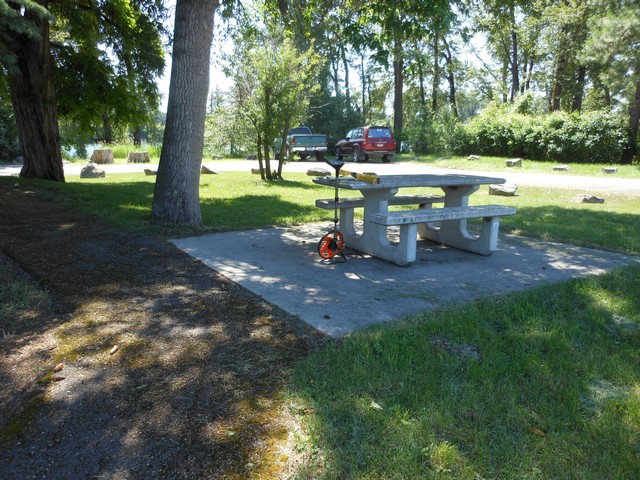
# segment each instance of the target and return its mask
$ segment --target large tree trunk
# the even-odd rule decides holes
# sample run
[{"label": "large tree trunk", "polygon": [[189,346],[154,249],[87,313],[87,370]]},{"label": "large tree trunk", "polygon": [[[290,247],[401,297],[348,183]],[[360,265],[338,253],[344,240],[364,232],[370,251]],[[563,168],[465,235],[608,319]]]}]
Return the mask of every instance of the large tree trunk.
[{"label": "large tree trunk", "polygon": [[60,181],[64,181],[64,174],[62,162],[58,124],[57,102],[53,76],[54,62],[50,51],[49,22],[34,15],[27,9],[25,15],[30,18],[39,29],[40,38],[30,38],[25,35],[18,36],[12,44],[11,49],[17,58],[16,71],[9,74],[9,85],[24,162],[20,175],[24,177]]},{"label": "large tree trunk", "polygon": [[420,103],[422,107],[426,107],[426,92],[424,83],[425,79],[424,69],[422,57],[418,56],[417,60],[418,70],[419,81]]},{"label": "large tree trunk", "polygon": [[366,123],[366,95],[367,81],[364,60],[364,55],[361,55],[361,80],[362,90],[361,94],[362,98],[362,117],[363,123]]},{"label": "large tree trunk", "polygon": [[556,67],[554,73],[554,81],[552,89],[551,104],[551,112],[558,111],[561,109],[561,100],[563,92],[563,82],[565,75],[566,71],[566,61],[563,55],[560,56],[557,61]]},{"label": "large tree trunk", "polygon": [[586,75],[586,67],[581,65],[578,69],[578,73],[576,85],[576,93],[573,99],[571,111],[580,113],[582,108]]},{"label": "large tree trunk", "polygon": [[152,221],[173,225],[200,225],[202,220],[199,200],[199,182],[204,143],[204,129],[209,83],[210,50],[213,37],[214,14],[218,5],[218,0],[178,0],[176,5],[172,65],[165,130],[152,207]]},{"label": "large tree trunk", "polygon": [[434,69],[432,89],[432,110],[434,113],[438,111],[438,93],[440,81],[439,55],[439,36],[438,32],[434,32],[434,37],[433,50],[434,66],[433,64]]},{"label": "large tree trunk", "polygon": [[395,41],[393,68],[394,66],[394,135],[397,140],[397,149],[400,151],[403,127],[403,103],[404,67],[402,46],[402,42],[397,38]]},{"label": "large tree trunk", "polygon": [[340,97],[339,78],[339,61],[335,57],[331,59],[330,71],[331,70],[330,76],[332,80],[334,85],[335,97],[338,98]]},{"label": "large tree trunk", "polygon": [[517,34],[515,30],[515,13],[513,3],[510,8],[510,15],[512,24],[510,33],[512,46],[511,53],[511,70],[512,78],[511,101],[513,101],[518,94],[520,89],[519,71],[518,48]]},{"label": "large tree trunk", "polygon": [[342,63],[343,61],[343,66],[345,73],[344,79],[345,85],[345,100],[346,112],[348,116],[351,111],[351,107],[349,73],[349,64],[347,58],[346,52],[346,48],[342,44],[340,48]]},{"label": "large tree trunk", "polygon": [[[638,151],[637,140],[640,122],[640,80],[636,84],[635,94],[629,109],[629,124],[628,128],[629,136],[629,146],[623,153],[621,159],[621,163],[626,164],[631,164],[635,155],[636,155]],[[636,78],[640,78],[640,69],[636,68]]]},{"label": "large tree trunk", "polygon": [[459,117],[459,113],[457,108],[456,95],[456,91],[454,71],[453,60],[451,50],[448,42],[444,39],[445,52],[443,54],[446,62],[447,70],[447,78],[449,85],[449,101],[452,112],[454,117],[457,118]]}]

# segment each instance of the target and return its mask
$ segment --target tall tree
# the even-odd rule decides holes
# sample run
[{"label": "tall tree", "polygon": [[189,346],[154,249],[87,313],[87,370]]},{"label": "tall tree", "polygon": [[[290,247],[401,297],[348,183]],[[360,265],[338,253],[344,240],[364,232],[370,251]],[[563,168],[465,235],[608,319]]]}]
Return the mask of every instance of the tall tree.
[{"label": "tall tree", "polygon": [[490,49],[501,68],[500,74],[503,102],[512,101],[521,92],[521,72],[531,57],[530,53],[531,44],[527,45],[528,49],[522,52],[522,37],[526,35],[523,25],[530,16],[534,17],[541,1],[531,2],[527,0],[485,0],[479,4],[479,8],[476,12],[475,22],[479,30],[487,34]]},{"label": "tall tree", "polygon": [[420,40],[431,31],[441,30],[449,21],[452,14],[450,2],[443,0],[427,2],[420,0],[382,0],[377,2],[354,3],[357,12],[362,22],[369,23],[376,27],[379,32],[377,42],[380,49],[376,56],[380,60],[384,61],[388,56],[392,57],[394,72],[394,133],[400,140],[402,137],[403,119],[404,67],[405,69],[404,52],[405,45],[410,45],[413,41]]},{"label": "tall tree", "polygon": [[152,210],[152,221],[165,224],[195,226],[200,225],[202,220],[199,199],[199,182],[204,143],[204,130],[209,84],[209,66],[214,23],[214,16],[219,3],[218,0],[177,0],[175,14],[172,66],[167,109],[167,116],[162,149],[155,186]]},{"label": "tall tree", "polygon": [[58,116],[54,74],[55,66],[50,47],[50,23],[52,16],[46,9],[48,2],[40,0],[38,3],[29,1],[23,3],[0,1],[0,7],[2,26],[0,41],[0,59],[6,71],[24,161],[20,176],[59,181],[64,181],[58,124]]},{"label": "tall tree", "polygon": [[283,164],[286,158],[285,151],[280,152],[280,161],[275,176],[271,166],[270,152],[274,138],[285,135],[289,128],[306,119],[309,110],[310,98],[318,89],[317,79],[321,64],[319,57],[314,51],[313,43],[306,51],[300,52],[291,39],[269,30],[251,35],[246,35],[236,40],[236,49],[229,60],[228,73],[234,80],[232,95],[237,113],[247,118],[254,128],[255,141],[262,179],[272,180],[281,178]]},{"label": "tall tree", "polygon": [[160,41],[161,22],[165,10],[161,0],[102,0],[87,2],[68,0],[0,0],[0,62],[3,68],[0,74],[7,77],[21,143],[24,160],[21,176],[64,181],[58,125],[58,115],[73,117],[80,126],[87,130],[91,122],[98,122],[105,117],[107,106],[115,106],[118,120],[128,122],[138,121],[158,97],[155,77],[164,67],[162,47]]},{"label": "tall tree", "polygon": [[550,110],[552,111],[577,109],[580,105],[580,100],[584,86],[584,66],[579,63],[579,56],[587,37],[588,2],[584,0],[565,0],[561,2],[552,2],[545,8],[543,16],[546,24],[545,32],[545,49],[553,60],[552,72],[550,82]]},{"label": "tall tree", "polygon": [[622,98],[628,110],[628,146],[622,154],[621,163],[632,163],[634,157],[638,152],[638,137],[640,121],[640,6],[636,0],[595,0],[594,2],[599,8],[598,13],[590,19],[589,37],[585,45],[583,59],[595,66],[594,70],[598,73],[597,81],[607,86],[607,91],[613,92],[612,97]]}]

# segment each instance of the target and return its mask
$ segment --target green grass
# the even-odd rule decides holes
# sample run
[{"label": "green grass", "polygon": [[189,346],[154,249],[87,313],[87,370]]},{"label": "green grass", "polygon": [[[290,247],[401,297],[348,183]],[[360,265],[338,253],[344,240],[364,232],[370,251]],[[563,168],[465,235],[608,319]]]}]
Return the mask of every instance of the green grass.
[{"label": "green grass", "polygon": [[566,163],[558,162],[538,161],[523,159],[522,167],[507,167],[505,162],[509,157],[482,157],[478,160],[468,160],[468,156],[446,156],[434,155],[416,156],[409,154],[402,154],[397,157],[398,161],[409,161],[415,163],[432,165],[441,168],[463,169],[485,171],[498,171],[524,173],[535,173],[565,176],[575,175],[620,178],[640,178],[640,164],[626,165],[615,165],[619,171],[613,175],[602,171],[604,167],[613,167],[614,165],[596,164],[569,164],[570,169],[568,172],[562,171],[554,171],[552,167]]},{"label": "green grass", "polygon": [[314,454],[318,467],[306,469],[325,479],[436,478],[636,478],[640,477],[640,295],[640,267],[630,267],[602,276],[568,282],[502,298],[480,301],[463,307],[432,312],[407,320],[361,332],[314,354],[298,366],[292,389],[293,402],[306,412],[306,438],[301,447]]},{"label": "green grass", "polygon": [[[334,192],[329,188],[313,184],[309,176],[299,173],[288,173],[284,182],[264,182],[255,176],[244,172],[224,172],[218,175],[202,176],[200,194],[204,227],[199,230],[169,229],[149,224],[155,178],[139,174],[116,174],[104,179],[89,179],[69,178],[65,184],[43,183],[59,193],[50,196],[64,199],[72,205],[93,214],[124,229],[171,235],[180,235],[204,232],[262,228],[275,225],[291,225],[319,221],[330,221],[334,213],[314,207],[315,198],[331,198]],[[504,217],[501,223],[501,232],[527,236],[638,255],[640,250],[640,196],[605,194],[605,204],[590,204],[576,203],[572,201],[581,190],[560,189],[537,187],[520,187],[516,197],[488,196],[488,187],[484,187],[470,198],[473,204],[499,203],[516,207],[519,213],[512,217]]]},{"label": "green grass", "polygon": [[576,245],[621,252],[640,256],[640,196],[632,196],[617,194],[600,194],[606,199],[604,204],[589,204],[576,202],[575,198],[583,190],[558,189],[526,186],[519,188],[515,197],[497,197],[488,195],[488,189],[484,189],[470,197],[474,204],[496,203],[516,207],[517,215],[510,217],[504,217],[501,221],[501,231],[551,241],[569,243]]},{"label": "green grass", "polygon": [[[287,180],[275,182],[263,182],[258,176],[243,172],[225,172],[218,175],[202,175],[200,185],[200,198],[204,226],[200,231],[217,231],[251,229],[275,225],[292,225],[333,218],[333,214],[315,207],[315,200],[320,195],[333,195],[326,188],[315,185],[308,176],[301,174],[287,174]],[[137,174],[112,174],[103,179],[81,179],[77,177],[69,177],[66,183],[36,182],[50,190],[51,198],[56,198],[124,229],[169,234],[191,234],[194,230],[167,229],[149,224],[155,181],[155,177]],[[10,180],[0,178],[0,181],[22,181],[14,178]]]}]

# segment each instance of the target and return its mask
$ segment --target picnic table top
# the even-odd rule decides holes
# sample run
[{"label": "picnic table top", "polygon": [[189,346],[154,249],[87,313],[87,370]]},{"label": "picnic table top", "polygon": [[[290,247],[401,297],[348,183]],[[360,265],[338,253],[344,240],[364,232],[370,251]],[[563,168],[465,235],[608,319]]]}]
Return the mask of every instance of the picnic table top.
[{"label": "picnic table top", "polygon": [[[351,176],[345,176],[339,177],[338,183],[338,187],[352,190],[385,189],[403,187],[432,187],[455,186],[490,184],[501,184],[506,182],[505,178],[460,174],[410,174],[388,175],[374,175],[376,182],[370,181],[360,180]],[[326,177],[313,178],[313,182],[321,185],[334,186],[336,181],[335,177]]]}]

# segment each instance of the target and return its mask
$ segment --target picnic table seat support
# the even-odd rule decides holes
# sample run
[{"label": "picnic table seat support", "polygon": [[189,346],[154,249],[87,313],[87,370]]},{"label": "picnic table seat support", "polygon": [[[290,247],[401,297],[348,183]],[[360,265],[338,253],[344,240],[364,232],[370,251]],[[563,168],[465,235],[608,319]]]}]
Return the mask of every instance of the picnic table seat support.
[{"label": "picnic table seat support", "polygon": [[[401,265],[406,265],[416,260],[416,236],[419,232],[421,237],[483,255],[489,255],[497,249],[499,222],[501,216],[516,214],[515,208],[499,205],[487,205],[483,206],[448,207],[433,209],[422,209],[377,213],[369,215],[369,222],[386,227],[393,226],[399,226],[400,230],[399,244],[394,248],[386,239],[378,238],[380,244],[374,247],[370,253],[374,255],[381,253],[387,255],[382,257]],[[481,233],[477,236],[468,233],[466,220],[473,218],[482,218]]]},{"label": "picnic table seat support", "polygon": [[[346,238],[353,237],[358,235],[354,228],[354,208],[363,208],[365,204],[365,197],[356,197],[354,198],[340,198],[338,203],[339,215],[339,229]],[[444,202],[444,196],[440,195],[422,194],[416,195],[396,195],[388,199],[387,204],[391,206],[410,205],[418,205],[419,209],[431,208],[433,203],[439,203]],[[335,207],[335,199],[317,199],[315,203],[317,207],[328,210],[333,210]]]}]

